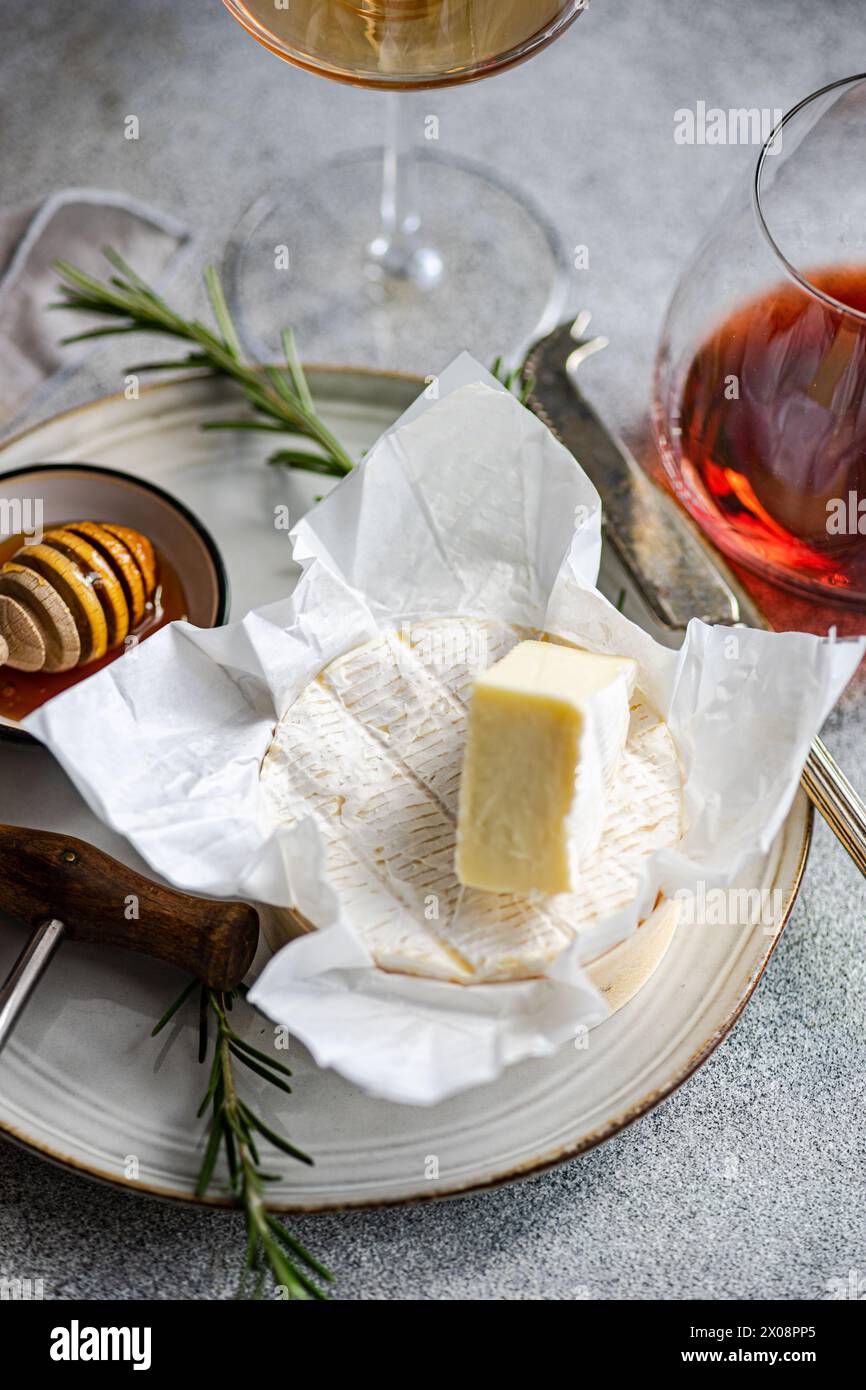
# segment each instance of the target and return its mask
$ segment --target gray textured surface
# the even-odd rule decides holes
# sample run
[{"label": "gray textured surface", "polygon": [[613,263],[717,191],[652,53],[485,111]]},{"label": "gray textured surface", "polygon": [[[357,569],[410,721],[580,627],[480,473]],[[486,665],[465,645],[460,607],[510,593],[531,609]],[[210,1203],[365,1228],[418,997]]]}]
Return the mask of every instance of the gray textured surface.
[{"label": "gray textured surface", "polygon": [[[866,1060],[863,884],[823,826],[818,826],[805,886],[785,938],[740,1026],[698,1075],[660,1109],[581,1162],[527,1184],[458,1203],[295,1222],[298,1232],[338,1273],[342,1298],[814,1298],[854,1267],[866,1276],[866,1220],[862,1200]],[[494,81],[424,99],[442,117],[444,145],[492,163],[543,201],[568,242],[591,247],[581,295],[616,346],[593,370],[596,400],[619,428],[637,433],[645,416],[652,354],[666,296],[725,185],[747,170],[750,150],[677,147],[672,140],[673,111],[704,97],[709,105],[786,107],[812,89],[856,66],[863,14],[859,0],[814,5],[807,0],[730,0],[724,5],[597,0],[569,34],[534,62]],[[380,99],[290,70],[256,47],[211,0],[181,6],[168,0],[93,0],[77,5],[6,0],[0,74],[0,186],[5,204],[26,203],[70,182],[123,188],[187,219],[201,237],[195,257],[217,256],[232,219],[267,182],[304,173],[335,150],[375,139]],[[242,1232],[235,1217],[183,1210],[99,1188],[3,1144],[0,1148],[0,1257],[4,1271],[43,1277],[50,1296],[203,1298],[229,1295]],[[865,716],[851,694],[831,719],[826,737],[857,783],[866,785]],[[54,405],[113,382],[104,360],[67,385]],[[142,119],[141,141],[123,141],[122,118],[132,112]],[[359,345],[347,342],[344,356],[359,360]]]}]

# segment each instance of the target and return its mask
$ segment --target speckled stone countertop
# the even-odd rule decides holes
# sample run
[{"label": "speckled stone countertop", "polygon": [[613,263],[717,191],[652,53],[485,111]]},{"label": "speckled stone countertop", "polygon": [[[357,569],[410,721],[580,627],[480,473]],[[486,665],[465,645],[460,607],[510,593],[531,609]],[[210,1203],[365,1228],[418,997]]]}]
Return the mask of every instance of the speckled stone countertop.
[{"label": "speckled stone countertop", "polygon": [[[866,1213],[861,1194],[866,1155],[866,931],[863,882],[823,825],[818,823],[805,883],[790,925],[740,1025],[697,1075],[659,1109],[578,1162],[518,1186],[452,1203],[295,1221],[297,1231],[339,1275],[337,1296],[346,1299],[817,1298],[853,1268],[866,1278]],[[711,106],[783,108],[859,64],[851,55],[863,35],[860,0],[703,3],[687,0],[596,0],[569,33],[536,60],[495,80],[433,95],[446,147],[490,164],[541,201],[568,244],[592,248],[581,294],[613,346],[592,369],[592,394],[614,426],[638,439],[646,419],[651,363],[666,298],[728,183],[747,176],[753,150],[679,146],[673,140],[674,111],[703,99]],[[78,6],[6,0],[0,71],[0,188],[5,206],[24,205],[70,183],[123,189],[181,217],[196,233],[195,262],[218,257],[232,221],[268,181],[299,178],[336,151],[376,140],[382,99],[291,70],[249,41],[215,1],[182,6],[167,0],[91,0]],[[236,1270],[241,1228],[236,1216],[183,1209],[107,1190],[0,1143],[0,1271],[42,1276],[51,1298],[224,1298]],[[866,723],[861,694],[849,693],[829,722],[826,739],[856,784],[866,786]],[[37,407],[41,414],[116,386],[116,369],[103,355]],[[123,118],[138,113],[143,138],[124,142]],[[346,341],[344,360],[364,360],[358,344]]]}]

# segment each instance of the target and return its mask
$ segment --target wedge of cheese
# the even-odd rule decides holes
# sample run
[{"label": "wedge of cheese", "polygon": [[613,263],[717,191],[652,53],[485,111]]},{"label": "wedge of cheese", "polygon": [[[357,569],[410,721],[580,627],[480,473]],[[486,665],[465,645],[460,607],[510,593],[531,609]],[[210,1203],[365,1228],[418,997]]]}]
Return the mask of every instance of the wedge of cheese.
[{"label": "wedge of cheese", "polygon": [[597,847],[603,829],[610,785],[628,735],[631,697],[636,679],[636,663],[628,658],[592,654],[549,642],[525,640],[476,679],[471,703],[467,744],[460,789],[456,861],[457,878],[465,885],[500,893],[568,893],[577,888],[582,860]]},{"label": "wedge of cheese", "polygon": [[[577,937],[586,938],[587,960],[598,952],[597,927],[634,899],[647,856],[676,842],[681,834],[681,778],[675,746],[663,721],[638,692],[633,699],[626,747],[611,785],[601,840],[583,867],[577,892],[544,898],[489,893],[460,885],[455,874],[456,822],[470,701],[477,677],[525,639],[539,635],[499,623],[468,618],[446,618],[417,622],[379,636],[333,661],[306,687],[282,718],[261,769],[263,809],[269,820],[291,832],[315,830],[324,874],[344,920],[350,923],[382,970],[471,984],[536,978]],[[274,950],[316,919],[308,908],[305,874],[291,887],[298,911],[275,909],[262,913],[263,928]]]}]

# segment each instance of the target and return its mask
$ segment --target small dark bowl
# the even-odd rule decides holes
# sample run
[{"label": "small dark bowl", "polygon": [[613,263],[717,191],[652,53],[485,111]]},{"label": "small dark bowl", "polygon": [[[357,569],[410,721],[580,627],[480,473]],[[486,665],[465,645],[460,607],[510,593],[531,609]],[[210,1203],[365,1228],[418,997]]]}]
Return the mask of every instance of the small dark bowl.
[{"label": "small dark bowl", "polygon": [[[90,519],[128,526],[146,535],[175,572],[184,591],[186,618],[195,625],[206,629],[222,625],[228,617],[229,588],[226,570],[215,541],[202,524],[185,506],[158,486],[113,469],[82,463],[48,463],[17,468],[0,475],[0,501],[41,502],[43,528],[66,521]],[[0,738],[32,742],[32,737],[12,722],[0,717]],[[76,675],[83,680],[97,668],[83,665]],[[0,541],[9,537],[0,533]]]}]

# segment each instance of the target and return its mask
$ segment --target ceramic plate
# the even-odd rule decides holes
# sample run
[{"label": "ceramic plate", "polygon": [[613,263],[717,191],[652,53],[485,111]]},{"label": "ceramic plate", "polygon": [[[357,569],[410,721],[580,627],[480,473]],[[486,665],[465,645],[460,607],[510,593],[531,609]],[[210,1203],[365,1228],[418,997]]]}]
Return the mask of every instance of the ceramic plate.
[{"label": "ceramic plate", "polygon": [[[566,1046],[553,1058],[522,1063],[492,1085],[424,1110],[372,1101],[332,1073],[321,1071],[294,1040],[286,1058],[294,1071],[294,1095],[285,1098],[248,1075],[256,1106],[316,1158],[311,1170],[280,1161],[285,1180],[271,1189],[272,1206],[285,1210],[335,1209],[451,1195],[511,1180],[573,1157],[609,1137],[663,1099],[704,1061],[736,1021],[763,970],[790,913],[804,867],[812,822],[808,804],[801,792],[763,868],[762,897],[738,895],[741,920],[726,926],[680,926],[657,972],[634,1000],[589,1036],[589,1045]],[[193,1119],[206,1078],[197,1063],[194,1008],[153,1041],[149,1030],[184,982],[173,969],[123,953],[66,942],[42,981],[0,1061],[0,1130],[43,1154],[91,1175],[163,1196],[191,1200],[201,1153],[202,1125]],[[81,460],[115,467],[157,483],[190,507],[214,535],[228,567],[235,615],[285,594],[297,576],[285,533],[261,526],[262,513],[286,502],[295,520],[328,482],[267,467],[258,436],[200,431],[201,419],[228,418],[238,410],[233,390],[216,380],[202,379],[158,385],[134,401],[113,397],[44,423],[0,448],[0,472],[46,460]],[[0,821],[51,828],[89,839],[137,868],[146,869],[127,845],[93,817],[47,753],[39,745],[0,745]],[[325,419],[355,454],[368,447],[418,393],[418,379],[350,370],[311,369],[311,384]],[[652,622],[611,558],[606,558],[602,586],[616,598],[624,588],[628,615],[652,629]],[[0,976],[7,971],[26,936],[19,924],[3,922],[0,934]],[[267,1042],[274,1030],[267,1020],[244,1008],[235,1023],[251,1042]]]}]

